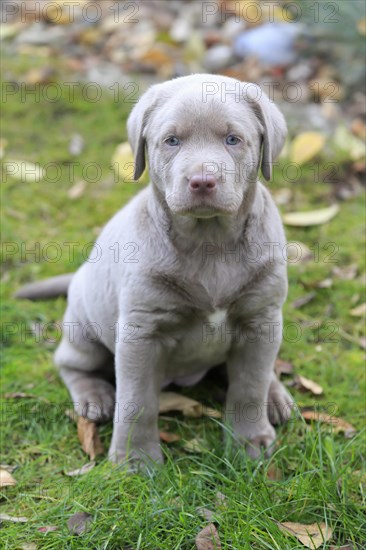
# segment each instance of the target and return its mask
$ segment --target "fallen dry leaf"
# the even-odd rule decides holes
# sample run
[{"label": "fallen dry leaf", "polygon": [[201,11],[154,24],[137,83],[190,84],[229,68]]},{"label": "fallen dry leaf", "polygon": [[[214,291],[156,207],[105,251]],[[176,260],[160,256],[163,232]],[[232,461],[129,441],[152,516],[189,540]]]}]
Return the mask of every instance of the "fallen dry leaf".
[{"label": "fallen dry leaf", "polygon": [[16,517],[5,514],[1,513],[3,514],[0,514],[0,522],[5,521],[7,521],[17,523],[24,523],[28,521],[29,520],[25,517]]},{"label": "fallen dry leaf", "polygon": [[196,549],[199,550],[221,550],[221,545],[218,533],[216,528],[214,524],[210,522],[210,524],[206,526],[203,530],[199,532],[195,539]]},{"label": "fallen dry leaf", "polygon": [[351,544],[348,544],[340,546],[331,545],[329,546],[329,550],[356,550],[356,547]]},{"label": "fallen dry leaf", "polygon": [[271,464],[267,469],[266,475],[267,479],[271,480],[272,481],[279,481],[283,479],[282,471],[273,464]]},{"label": "fallen dry leaf", "polygon": [[296,309],[300,308],[307,304],[311,301],[316,297],[316,293],[315,292],[311,292],[306,294],[305,295],[300,297],[294,301],[293,301],[292,306],[295,310]]},{"label": "fallen dry leaf", "polygon": [[301,414],[306,421],[316,421],[327,424],[333,426],[335,433],[344,432],[346,438],[351,438],[356,433],[356,429],[349,423],[341,418],[337,417],[324,413],[312,410],[303,410]]},{"label": "fallen dry leaf", "polygon": [[68,190],[67,196],[71,199],[74,200],[84,195],[87,185],[85,181],[84,180],[80,180]]},{"label": "fallen dry leaf", "polygon": [[118,175],[121,180],[125,182],[133,181],[134,169],[135,166],[134,161],[134,157],[130,146],[128,142],[124,142],[118,146],[113,156],[112,161],[112,165],[115,171]]},{"label": "fallen dry leaf", "polygon": [[357,137],[352,134],[344,125],[339,125],[334,134],[333,138],[333,142],[334,146],[349,156],[351,160],[356,161],[364,159],[366,154],[365,149],[365,145],[363,141]]},{"label": "fallen dry leaf", "polygon": [[227,505],[227,497],[222,492],[218,491],[216,494],[216,506],[221,507],[226,507]]},{"label": "fallen dry leaf", "polygon": [[323,522],[319,523],[309,524],[307,525],[295,522],[282,522],[277,524],[282,532],[293,535],[296,538],[307,548],[316,549],[324,545],[324,542],[328,541],[332,536],[332,529]]},{"label": "fallen dry leaf", "polygon": [[101,440],[100,441],[97,425],[93,422],[92,422],[79,415],[77,423],[77,430],[80,443],[82,448],[86,454],[90,457],[92,462],[96,456],[104,453],[104,449]]},{"label": "fallen dry leaf", "polygon": [[17,481],[14,478],[10,472],[4,469],[0,469],[0,487],[12,486],[16,485]]},{"label": "fallen dry leaf", "polygon": [[37,545],[34,543],[27,543],[20,546],[20,550],[37,550]]},{"label": "fallen dry leaf", "polygon": [[203,416],[207,416],[215,418],[221,418],[222,416],[221,412],[205,406],[195,400],[174,392],[161,392],[159,400],[159,412],[164,413],[172,411],[181,411],[185,416],[198,418]]},{"label": "fallen dry leaf", "polygon": [[307,162],[316,156],[323,148],[325,144],[326,139],[324,135],[320,133],[316,132],[303,132],[295,137],[291,145],[290,160],[296,164],[301,165]]},{"label": "fallen dry leaf", "polygon": [[350,310],[350,314],[353,316],[358,317],[362,317],[366,315],[366,303],[364,303]]},{"label": "fallen dry leaf", "polygon": [[352,122],[351,126],[351,130],[353,134],[364,141],[366,141],[366,126],[362,119],[360,118],[355,118]]},{"label": "fallen dry leaf", "polygon": [[366,17],[364,17],[359,20],[358,19],[357,25],[357,29],[360,34],[364,36],[366,36]]},{"label": "fallen dry leaf", "polygon": [[46,533],[56,531],[58,530],[58,527],[56,526],[43,526],[45,527],[41,527],[37,528],[37,531],[44,533]]},{"label": "fallen dry leaf", "polygon": [[193,453],[202,453],[206,451],[207,450],[204,445],[201,439],[200,439],[196,437],[192,439],[188,441],[187,441],[183,444],[183,448],[187,451]]},{"label": "fallen dry leaf", "polygon": [[344,280],[353,280],[356,276],[358,271],[358,267],[356,264],[352,264],[348,266],[334,266],[332,269],[332,274],[339,279]]},{"label": "fallen dry leaf", "polygon": [[282,215],[283,222],[287,225],[292,226],[304,227],[309,226],[318,225],[326,223],[332,219],[339,211],[339,204],[334,204],[328,207],[312,211],[296,212],[292,212],[286,213]]},{"label": "fallen dry leaf", "polygon": [[65,475],[70,477],[74,477],[86,474],[87,473],[92,470],[95,466],[95,461],[93,461],[91,462],[86,464],[81,467],[81,468],[66,472],[65,471]]},{"label": "fallen dry leaf", "polygon": [[44,402],[49,404],[50,403],[48,399],[36,395],[24,393],[25,392],[11,392],[4,394],[4,398],[9,399],[36,399]]},{"label": "fallen dry leaf", "polygon": [[278,358],[275,362],[275,371],[278,377],[282,374],[292,374],[294,368],[292,364],[291,363]]},{"label": "fallen dry leaf", "polygon": [[164,431],[160,431],[159,436],[160,436],[160,440],[166,443],[170,443],[175,442],[180,440],[181,438],[179,435],[172,433]]},{"label": "fallen dry leaf", "polygon": [[318,384],[310,379],[304,377],[300,375],[297,375],[295,379],[295,384],[294,384],[296,388],[302,391],[309,391],[314,395],[319,395],[323,394],[323,388]]},{"label": "fallen dry leaf", "polygon": [[286,250],[287,262],[291,265],[299,264],[301,263],[305,263],[309,261],[314,257],[314,253],[310,249],[308,246],[301,242],[297,241],[292,241],[287,244]]},{"label": "fallen dry leaf", "polygon": [[85,512],[79,512],[72,515],[67,522],[67,526],[70,533],[76,535],[80,535],[84,533],[88,528],[92,520],[92,515]]},{"label": "fallen dry leaf", "polygon": [[45,177],[44,171],[40,165],[31,163],[26,161],[18,160],[8,160],[4,163],[4,167],[9,176],[25,183],[30,183],[39,182]]},{"label": "fallen dry leaf", "polygon": [[207,508],[206,508],[202,506],[196,508],[196,512],[207,521],[211,522],[214,521],[214,517],[215,513]]},{"label": "fallen dry leaf", "polygon": [[65,411],[65,415],[71,420],[74,422],[77,422],[78,418],[78,416],[77,412],[73,409],[66,409]]},{"label": "fallen dry leaf", "polygon": [[5,464],[0,464],[0,471],[1,469],[6,470],[11,473],[18,467],[16,466]]},{"label": "fallen dry leaf", "polygon": [[326,278],[322,280],[315,283],[316,288],[331,288],[333,285],[333,280],[330,278]]}]

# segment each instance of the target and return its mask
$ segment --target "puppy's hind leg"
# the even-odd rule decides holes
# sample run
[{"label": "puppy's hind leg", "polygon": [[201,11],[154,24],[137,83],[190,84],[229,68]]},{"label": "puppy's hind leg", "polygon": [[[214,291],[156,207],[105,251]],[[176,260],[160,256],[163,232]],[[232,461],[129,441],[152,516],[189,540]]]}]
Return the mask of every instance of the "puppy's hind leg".
[{"label": "puppy's hind leg", "polygon": [[[74,321],[70,326],[74,330],[66,331],[60,344],[55,353],[55,364],[59,368],[60,374],[70,393],[76,412],[92,421],[102,422],[113,418],[115,403],[115,390],[111,381],[113,376],[112,361],[112,353],[85,331],[83,325]],[[65,316],[65,325],[71,316],[68,310]]]}]

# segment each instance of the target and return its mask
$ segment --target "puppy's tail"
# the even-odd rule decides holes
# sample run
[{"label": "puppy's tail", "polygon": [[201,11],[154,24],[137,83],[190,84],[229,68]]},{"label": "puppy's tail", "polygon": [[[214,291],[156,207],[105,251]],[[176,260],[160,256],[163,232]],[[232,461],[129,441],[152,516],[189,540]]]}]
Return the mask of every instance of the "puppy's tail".
[{"label": "puppy's tail", "polygon": [[14,295],[15,298],[23,299],[36,300],[48,299],[67,295],[68,289],[74,274],[72,273],[58,276],[37,282],[28,284],[20,288]]}]

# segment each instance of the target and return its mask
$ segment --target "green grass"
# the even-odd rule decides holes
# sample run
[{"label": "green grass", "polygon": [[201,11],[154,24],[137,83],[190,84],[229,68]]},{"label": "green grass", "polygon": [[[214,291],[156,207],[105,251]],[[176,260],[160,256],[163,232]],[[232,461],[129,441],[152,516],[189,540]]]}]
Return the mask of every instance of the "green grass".
[{"label": "green grass", "polygon": [[[160,419],[161,428],[180,434],[183,441],[164,447],[166,464],[143,475],[127,474],[101,456],[95,469],[81,478],[68,478],[63,474],[88,462],[78,443],[75,426],[64,413],[70,399],[51,362],[57,334],[53,324],[61,321],[65,303],[63,299],[45,303],[18,302],[11,298],[12,292],[26,281],[74,270],[83,261],[83,247],[94,240],[99,228],[136,192],[136,184],[115,182],[110,163],[117,144],[126,140],[125,121],[130,106],[104,95],[98,104],[85,102],[79,89],[72,104],[65,97],[57,102],[21,102],[19,95],[10,96],[4,105],[4,136],[8,142],[5,159],[18,159],[44,164],[55,162],[63,166],[60,182],[25,183],[3,176],[3,240],[16,246],[3,255],[2,316],[4,327],[3,346],[2,392],[27,392],[35,398],[2,400],[2,462],[16,466],[17,486],[3,489],[0,512],[30,518],[26,524],[2,523],[0,547],[15,550],[30,542],[43,549],[71,548],[193,549],[195,536],[207,523],[195,510],[201,505],[214,511],[222,546],[226,549],[301,549],[303,544],[279,531],[276,521],[325,522],[335,531],[331,543],[337,545],[351,541],[355,548],[363,548],[366,537],[365,520],[364,419],[364,353],[357,343],[363,331],[363,321],[350,315],[351,308],[362,302],[363,247],[362,200],[354,199],[341,204],[340,214],[328,224],[312,228],[292,228],[287,231],[288,239],[302,242],[312,247],[319,242],[319,260],[289,266],[290,293],[285,309],[285,327],[295,322],[302,332],[296,343],[290,328],[279,355],[294,364],[296,371],[324,386],[324,396],[318,397],[292,390],[299,406],[313,406],[344,418],[360,431],[351,441],[322,425],[307,426],[300,418],[278,430],[278,449],[269,461],[253,462],[223,444],[221,426],[213,419],[185,419],[177,414]],[[282,210],[305,209],[329,204],[331,185],[311,182],[310,171],[303,171],[302,181],[289,185],[276,169],[272,190],[290,186],[294,198]],[[315,289],[316,298],[299,310],[290,305],[314,283],[330,276],[333,265],[344,266],[357,263],[359,275],[349,282],[333,277],[333,288]],[[73,184],[67,174],[70,161],[76,162],[75,182],[83,178],[83,166],[93,161],[101,165],[101,181],[87,183],[85,195],[73,201],[66,194]],[[79,537],[69,535],[66,520],[76,511],[86,511],[95,517],[89,532]],[[41,252],[49,241],[61,243],[62,258],[53,264],[21,250],[24,242],[29,250],[38,242]],[[70,136],[78,131],[87,141],[82,155],[73,159],[68,152]],[[200,436],[207,450],[201,454],[188,454],[181,442]],[[49,326],[48,341],[28,333],[34,321]],[[212,399],[200,386],[184,392],[212,405]],[[112,425],[101,426],[100,435],[107,449],[111,437]],[[267,470],[274,465],[282,473],[280,481],[268,480]],[[338,247],[334,257],[336,264],[324,261],[332,250],[324,247],[332,242]],[[226,496],[225,507],[215,504],[217,490]],[[69,258],[66,242],[76,242],[74,258]],[[58,530],[44,534],[37,528],[55,525]]]}]

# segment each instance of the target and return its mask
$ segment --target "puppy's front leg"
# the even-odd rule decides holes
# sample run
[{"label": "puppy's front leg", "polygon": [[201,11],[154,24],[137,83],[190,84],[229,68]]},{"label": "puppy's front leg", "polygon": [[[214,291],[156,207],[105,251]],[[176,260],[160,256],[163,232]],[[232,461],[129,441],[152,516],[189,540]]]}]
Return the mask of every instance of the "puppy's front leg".
[{"label": "puppy's front leg", "polygon": [[282,316],[281,311],[272,311],[254,319],[240,332],[240,336],[234,344],[227,365],[228,369],[229,383],[227,398],[226,418],[232,424],[235,436],[244,444],[249,455],[254,458],[259,457],[261,447],[265,448],[267,456],[271,454],[275,437],[275,430],[269,422],[266,403],[273,372],[274,364],[281,343],[282,327]]},{"label": "puppy's front leg", "polygon": [[109,452],[109,458],[114,462],[120,463],[132,459],[133,463],[141,463],[148,457],[158,462],[163,462],[159,439],[158,422],[159,396],[163,374],[161,349],[159,344],[148,338],[138,338],[134,341],[132,337],[126,341],[118,342],[116,346],[116,404],[112,440]]}]

